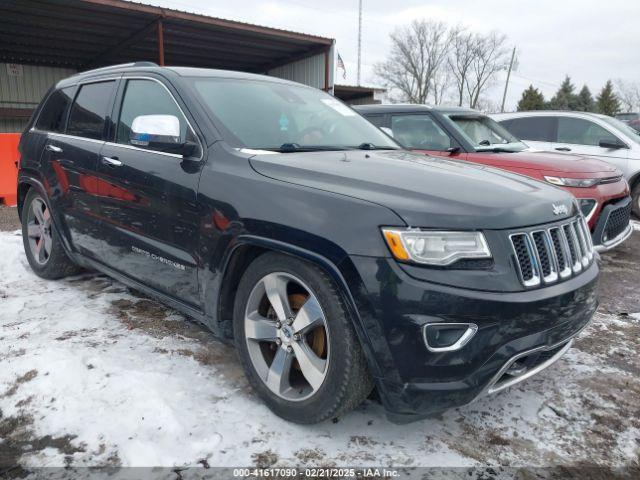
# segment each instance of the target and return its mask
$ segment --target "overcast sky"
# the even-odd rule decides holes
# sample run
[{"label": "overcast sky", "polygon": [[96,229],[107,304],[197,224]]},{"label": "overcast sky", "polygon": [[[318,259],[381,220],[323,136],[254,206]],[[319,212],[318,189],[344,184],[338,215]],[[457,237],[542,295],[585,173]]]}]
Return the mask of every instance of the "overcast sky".
[{"label": "overcast sky", "polygon": [[[546,97],[552,96],[567,73],[579,89],[585,82],[595,96],[608,78],[640,81],[640,1],[634,0],[419,0],[363,0],[362,84],[377,85],[372,66],[384,59],[389,49],[389,33],[396,27],[420,18],[440,20],[452,25],[460,24],[481,32],[496,30],[508,35],[509,45],[518,47],[519,67],[513,76],[507,100],[507,109],[514,109],[523,89],[532,84],[543,91]],[[318,3],[311,0],[239,0],[220,2],[189,0],[141,0],[147,3],[225,18],[335,38],[338,51],[345,62],[348,77],[343,81],[341,72],[336,73],[336,83],[356,84],[358,0],[324,0]],[[501,77],[487,96],[498,105],[505,82]]]}]

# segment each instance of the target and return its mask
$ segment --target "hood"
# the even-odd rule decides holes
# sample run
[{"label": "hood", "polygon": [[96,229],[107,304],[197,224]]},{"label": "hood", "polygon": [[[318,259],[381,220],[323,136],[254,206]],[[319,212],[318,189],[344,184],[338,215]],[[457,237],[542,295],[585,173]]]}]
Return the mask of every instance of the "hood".
[{"label": "hood", "polygon": [[[270,178],[345,195],[385,206],[400,216],[408,226],[459,229],[504,229],[528,226],[555,221],[574,214],[575,204],[572,196],[562,190],[523,176],[485,166],[402,151],[339,151],[335,152],[308,152],[255,155],[248,160],[257,172]],[[568,214],[555,215],[553,205],[566,204]]]},{"label": "hood", "polygon": [[539,151],[524,151],[520,152],[508,153],[478,152],[471,155],[476,156],[486,156],[491,165],[502,168],[508,168],[529,169],[550,172],[556,172],[566,174],[576,173],[577,174],[593,174],[597,177],[603,177],[614,176],[621,173],[615,167],[608,163],[594,158],[570,154],[561,154]]}]

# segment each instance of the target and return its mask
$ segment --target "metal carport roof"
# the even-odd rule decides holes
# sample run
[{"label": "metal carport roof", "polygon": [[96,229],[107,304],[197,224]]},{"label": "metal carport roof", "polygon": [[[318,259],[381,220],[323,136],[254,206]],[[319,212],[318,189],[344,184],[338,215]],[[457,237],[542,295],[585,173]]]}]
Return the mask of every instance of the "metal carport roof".
[{"label": "metal carport roof", "polygon": [[80,70],[112,64],[140,60],[151,60],[160,64],[232,69],[260,73],[315,55],[323,53],[327,56],[326,70],[330,64],[328,58],[334,39],[282,30],[121,0],[0,0],[0,62],[71,67]]}]

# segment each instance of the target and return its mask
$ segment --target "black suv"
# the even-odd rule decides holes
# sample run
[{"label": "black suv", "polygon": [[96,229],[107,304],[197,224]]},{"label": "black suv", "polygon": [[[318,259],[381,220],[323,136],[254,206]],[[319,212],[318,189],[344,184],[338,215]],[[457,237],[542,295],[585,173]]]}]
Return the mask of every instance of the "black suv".
[{"label": "black suv", "polygon": [[234,341],[251,386],[275,413],[293,422],[312,423],[340,415],[356,406],[376,389],[392,420],[399,422],[415,419],[502,389],[535,374],[559,358],[595,312],[598,270],[585,222],[569,193],[509,172],[402,151],[393,140],[335,98],[316,89],[270,77],[224,71],[131,64],[86,72],[61,81],[48,93],[22,137],[18,193],[25,251],[30,265],[39,276],[51,279],[73,274],[81,267],[98,270],[161,300],[207,325],[217,336]]}]

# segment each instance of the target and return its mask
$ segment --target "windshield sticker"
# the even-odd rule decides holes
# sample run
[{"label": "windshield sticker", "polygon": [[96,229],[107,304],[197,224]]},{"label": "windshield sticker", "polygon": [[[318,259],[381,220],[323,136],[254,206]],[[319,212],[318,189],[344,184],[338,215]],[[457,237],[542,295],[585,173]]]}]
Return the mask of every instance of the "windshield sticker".
[{"label": "windshield sticker", "polygon": [[344,116],[355,116],[356,114],[355,112],[339,101],[334,99],[321,99],[322,102]]},{"label": "windshield sticker", "polygon": [[289,120],[285,114],[283,113],[282,113],[279,120],[280,130],[283,131],[288,131],[289,124]]}]

